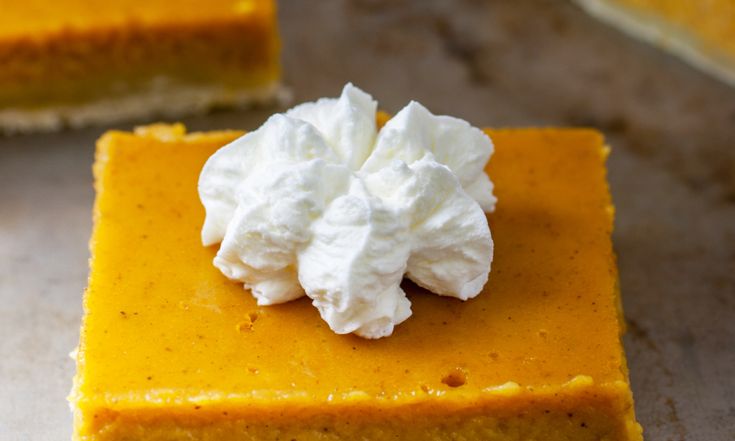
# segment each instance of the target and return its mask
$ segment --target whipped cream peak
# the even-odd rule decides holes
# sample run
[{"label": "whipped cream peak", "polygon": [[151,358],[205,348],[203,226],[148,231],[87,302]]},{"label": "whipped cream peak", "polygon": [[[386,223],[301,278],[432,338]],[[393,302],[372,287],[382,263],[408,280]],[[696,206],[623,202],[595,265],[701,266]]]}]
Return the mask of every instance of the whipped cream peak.
[{"label": "whipped cream peak", "polygon": [[373,148],[376,135],[376,121],[377,103],[370,95],[348,83],[343,89],[341,96],[337,99],[329,98],[322,98],[317,101],[300,104],[286,112],[286,116],[309,123],[315,127],[339,157],[341,162],[353,170],[359,169]]},{"label": "whipped cream peak", "polygon": [[400,285],[404,277],[437,294],[467,300],[479,294],[487,280],[493,252],[493,244],[485,213],[495,208],[492,184],[483,170],[493,151],[491,140],[481,131],[461,119],[434,115],[417,102],[411,102],[378,131],[376,127],[377,103],[371,96],[348,83],[338,99],[323,98],[270,117],[260,128],[237,139],[212,155],[200,172],[199,193],[207,215],[201,232],[203,245],[221,244],[213,263],[226,277],[243,283],[261,305],[279,304],[307,295],[332,330],[340,334],[353,333],[366,338],[386,337],[411,314],[410,303]]},{"label": "whipped cream peak", "polygon": [[412,101],[386,123],[379,133],[374,150],[363,165],[361,170],[369,172],[378,170],[394,159],[399,159],[409,164],[421,158],[427,153],[431,153],[436,162],[446,165],[457,176],[465,190],[473,189],[471,194],[486,212],[493,212],[496,200],[492,193],[492,184],[483,170],[493,152],[493,146],[489,137],[479,129],[460,119],[449,116],[436,116],[418,102]]}]

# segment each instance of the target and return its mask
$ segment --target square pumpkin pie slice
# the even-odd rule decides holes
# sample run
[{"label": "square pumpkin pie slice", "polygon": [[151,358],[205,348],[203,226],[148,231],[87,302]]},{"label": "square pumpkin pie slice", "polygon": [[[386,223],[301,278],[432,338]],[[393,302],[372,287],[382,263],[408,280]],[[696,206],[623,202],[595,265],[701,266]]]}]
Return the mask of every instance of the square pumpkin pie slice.
[{"label": "square pumpkin pie slice", "polygon": [[110,131],[99,140],[94,170],[97,192],[90,278],[84,301],[85,312],[72,395],[75,440],[397,440],[641,440],[641,427],[636,423],[621,335],[624,330],[612,242],[613,210],[606,180],[605,161],[608,151],[598,131],[578,129],[488,130],[497,149],[488,169],[500,204],[488,217],[496,244],[492,274],[482,294],[468,302],[432,295],[408,281],[403,283],[415,313],[389,337],[374,341],[332,332],[306,298],[276,306],[260,307],[241,285],[226,279],[212,263],[217,247],[202,247],[199,234],[205,214],[197,194],[197,181],[204,162],[219,148],[240,136],[241,132],[186,133],[182,125],[153,125],[129,132]]},{"label": "square pumpkin pie slice", "polygon": [[279,91],[280,65],[275,0],[211,0],[207,1],[125,0],[92,1],[76,0],[25,0],[3,2],[0,24],[0,132],[8,133],[47,130],[158,116],[173,116],[200,112],[216,106],[234,106],[271,101]]}]

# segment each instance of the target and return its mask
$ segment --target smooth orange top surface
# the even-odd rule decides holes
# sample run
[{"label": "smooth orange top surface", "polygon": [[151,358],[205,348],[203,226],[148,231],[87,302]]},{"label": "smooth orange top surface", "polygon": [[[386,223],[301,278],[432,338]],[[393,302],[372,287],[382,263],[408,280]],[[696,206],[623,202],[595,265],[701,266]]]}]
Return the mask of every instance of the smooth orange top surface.
[{"label": "smooth orange top surface", "polygon": [[[490,280],[480,297],[466,302],[432,295],[407,282],[403,284],[412,302],[413,316],[396,328],[394,336],[374,341],[331,333],[307,299],[261,308],[240,284],[229,281],[211,264],[217,247],[202,248],[199,235],[204,215],[197,193],[197,179],[203,163],[218,148],[241,134],[237,132],[183,135],[183,127],[149,129],[144,135],[110,131],[98,143],[96,225],[91,244],[93,256],[79,358],[79,373],[76,396],[79,406],[102,406],[112,409],[152,406],[165,402],[213,401],[237,398],[253,401],[335,402],[378,398],[401,403],[430,396],[464,396],[511,381],[526,387],[558,386],[579,375],[590,376],[595,384],[627,382],[621,345],[615,261],[611,245],[612,209],[605,176],[606,151],[599,133],[588,130],[511,130],[489,131],[497,147],[489,168],[499,200],[496,212],[489,217],[496,247]],[[458,371],[467,383],[455,389],[444,383]]]},{"label": "smooth orange top surface", "polygon": [[238,19],[273,20],[275,7],[273,0],[136,0],[0,0],[0,38],[14,37],[39,38],[46,34],[64,31],[86,31],[104,30],[117,27],[132,26],[179,24],[194,22]]}]

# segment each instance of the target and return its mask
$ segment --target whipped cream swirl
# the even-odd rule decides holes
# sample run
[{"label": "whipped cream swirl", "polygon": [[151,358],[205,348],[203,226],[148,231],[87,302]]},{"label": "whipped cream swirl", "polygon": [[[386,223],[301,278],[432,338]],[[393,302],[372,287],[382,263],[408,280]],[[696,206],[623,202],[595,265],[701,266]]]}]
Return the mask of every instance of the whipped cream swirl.
[{"label": "whipped cream swirl", "polygon": [[369,95],[348,83],[339,98],[301,104],[283,114],[273,115],[260,127],[217,151],[206,163],[200,175],[199,194],[207,213],[201,234],[204,246],[221,243],[213,263],[226,277],[243,283],[261,305],[273,305],[307,295],[334,333],[353,333],[366,338],[383,338],[411,315],[410,303],[400,285],[404,276],[436,294],[466,300],[479,294],[487,280],[493,253],[493,244],[485,213],[494,210],[493,185],[483,170],[494,149],[490,139],[482,131],[457,118],[434,115],[417,102],[411,102],[377,131],[376,124],[377,102]]}]

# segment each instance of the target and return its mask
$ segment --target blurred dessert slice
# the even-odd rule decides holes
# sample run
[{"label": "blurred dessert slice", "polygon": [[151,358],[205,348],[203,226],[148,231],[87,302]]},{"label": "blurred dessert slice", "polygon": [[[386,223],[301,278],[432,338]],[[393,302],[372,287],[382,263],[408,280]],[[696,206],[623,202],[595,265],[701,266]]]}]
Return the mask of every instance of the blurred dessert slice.
[{"label": "blurred dessert slice", "polygon": [[279,92],[280,63],[275,1],[269,0],[184,0],[173,2],[162,0],[111,0],[107,1],[63,0],[48,2],[44,0],[26,0],[21,2],[4,2],[0,22],[0,132],[45,131],[132,119],[177,116],[205,111],[214,107],[240,106],[271,101]]},{"label": "blurred dessert slice", "polygon": [[691,64],[731,85],[735,86],[735,3],[731,0],[709,0],[703,1],[681,0],[574,0],[592,15],[612,25],[637,38],[644,40],[668,51],[682,58]]}]

